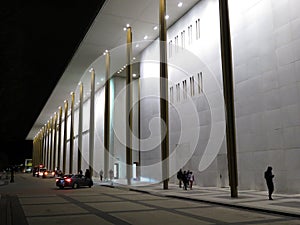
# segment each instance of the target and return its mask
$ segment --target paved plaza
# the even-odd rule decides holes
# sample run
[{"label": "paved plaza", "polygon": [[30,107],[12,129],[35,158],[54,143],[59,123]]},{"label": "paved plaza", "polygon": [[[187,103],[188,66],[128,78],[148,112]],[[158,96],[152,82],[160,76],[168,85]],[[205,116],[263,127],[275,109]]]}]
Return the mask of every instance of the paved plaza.
[{"label": "paved plaza", "polygon": [[29,174],[16,174],[15,182],[0,186],[1,200],[0,199],[1,213],[0,224],[15,225],[52,225],[56,224],[65,225],[69,224],[76,225],[89,224],[93,225],[120,224],[152,225],[163,224],[169,225],[218,224],[293,224],[300,224],[300,215],[299,210],[300,196],[274,195],[274,201],[267,200],[265,192],[245,191],[239,193],[239,199],[230,198],[228,189],[207,188],[195,187],[191,190],[184,191],[176,185],[170,184],[169,190],[162,190],[161,186],[155,185],[131,188],[113,183],[102,183],[95,181],[95,185],[91,188],[69,189],[60,190],[55,187],[53,179],[45,179],[33,177]]}]

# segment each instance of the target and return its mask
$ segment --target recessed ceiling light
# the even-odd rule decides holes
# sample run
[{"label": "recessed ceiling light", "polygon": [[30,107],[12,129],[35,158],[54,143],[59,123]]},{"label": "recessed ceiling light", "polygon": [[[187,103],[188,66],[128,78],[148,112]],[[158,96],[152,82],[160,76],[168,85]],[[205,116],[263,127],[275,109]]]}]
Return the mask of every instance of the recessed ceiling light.
[{"label": "recessed ceiling light", "polygon": [[158,26],[154,26],[153,29],[153,30],[157,30],[158,28]]},{"label": "recessed ceiling light", "polygon": [[167,21],[169,19],[169,15],[166,15],[165,18]]},{"label": "recessed ceiling light", "polygon": [[182,1],[181,3],[180,1],[178,4],[178,7],[182,7],[183,5]]},{"label": "recessed ceiling light", "polygon": [[134,73],[133,76],[134,77],[138,76]]},{"label": "recessed ceiling light", "polygon": [[139,44],[136,44],[136,48],[140,47],[139,46]]},{"label": "recessed ceiling light", "polygon": [[144,37],[144,40],[148,39],[148,36],[146,34]]},{"label": "recessed ceiling light", "polygon": [[101,83],[97,82],[97,86],[98,85]]},{"label": "recessed ceiling light", "polygon": [[125,31],[128,29],[125,27],[122,29]]},{"label": "recessed ceiling light", "polygon": [[136,60],[135,56],[134,58],[133,56],[133,60]]},{"label": "recessed ceiling light", "polygon": [[101,81],[104,81],[104,78],[101,78]]},{"label": "recessed ceiling light", "polygon": [[129,26],[130,28],[130,24],[126,24],[127,29]]}]

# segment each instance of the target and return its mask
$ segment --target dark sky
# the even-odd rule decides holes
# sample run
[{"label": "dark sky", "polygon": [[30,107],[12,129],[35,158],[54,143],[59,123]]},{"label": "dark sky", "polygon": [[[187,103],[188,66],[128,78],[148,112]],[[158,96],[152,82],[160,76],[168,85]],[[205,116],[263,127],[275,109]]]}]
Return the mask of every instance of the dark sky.
[{"label": "dark sky", "polygon": [[30,130],[72,57],[87,31],[103,4],[104,0],[44,0],[40,1],[34,0],[5,0],[0,2],[0,69],[1,73],[0,88],[0,141],[1,145],[0,152],[0,166],[9,163],[22,163],[26,157],[31,157],[32,149],[32,142],[25,139]]}]

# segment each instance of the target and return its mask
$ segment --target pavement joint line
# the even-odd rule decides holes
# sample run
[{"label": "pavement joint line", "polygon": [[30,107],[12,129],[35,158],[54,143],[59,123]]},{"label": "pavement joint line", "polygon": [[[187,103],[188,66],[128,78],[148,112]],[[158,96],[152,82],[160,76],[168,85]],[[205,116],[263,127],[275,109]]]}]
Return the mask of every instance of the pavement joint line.
[{"label": "pavement joint line", "polygon": [[[203,221],[215,224],[231,224],[226,222],[201,216],[187,213],[186,212],[178,211],[177,209],[161,207],[161,206],[154,205],[147,203],[142,200],[133,200],[127,199],[123,197],[117,196],[114,197],[124,200],[122,201],[128,201],[137,204],[137,203],[149,207],[151,207],[157,210],[163,211],[167,211],[174,214],[179,214],[183,216],[190,217],[191,219],[191,217],[197,220]],[[115,195],[109,194],[105,194],[109,196],[113,196]],[[199,207],[194,207],[197,208]],[[130,189],[129,191],[131,191]],[[146,194],[148,194],[147,192]],[[191,209],[190,207],[189,209]]]},{"label": "pavement joint line", "polygon": [[273,214],[277,215],[281,215],[285,216],[290,217],[300,218],[300,215],[293,213],[267,209],[254,207],[242,205],[233,204],[221,202],[207,200],[201,199],[194,199],[189,197],[172,195],[168,194],[154,193],[150,191],[145,190],[141,190],[133,188],[131,188],[120,186],[109,185],[105,184],[107,185],[101,185],[104,186],[112,188],[118,188],[120,189],[133,191],[137,192],[146,193],[151,195],[165,197],[169,197],[177,199],[189,200],[191,201],[207,203],[217,205],[226,206],[234,208],[238,208],[247,210]]},{"label": "pavement joint line", "polygon": [[124,225],[130,225],[132,224],[128,223],[125,221],[111,215],[110,214],[100,210],[88,205],[85,203],[79,201],[71,197],[64,195],[57,195],[62,198],[63,198],[76,205],[101,218],[113,224]]}]

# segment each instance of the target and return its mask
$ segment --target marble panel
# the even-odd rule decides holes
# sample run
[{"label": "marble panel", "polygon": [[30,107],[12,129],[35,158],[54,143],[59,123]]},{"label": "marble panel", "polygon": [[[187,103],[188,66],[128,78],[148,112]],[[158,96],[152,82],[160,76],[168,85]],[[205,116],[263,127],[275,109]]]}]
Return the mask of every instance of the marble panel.
[{"label": "marble panel", "polygon": [[277,62],[279,66],[283,66],[287,64],[291,63],[295,61],[294,49],[295,47],[293,43],[289,43],[289,44],[282,46],[277,46],[276,53],[277,58]]},{"label": "marble panel", "polygon": [[286,106],[295,104],[299,104],[298,91],[297,85],[295,83],[287,86],[284,86],[279,89],[280,100],[281,106]]}]

